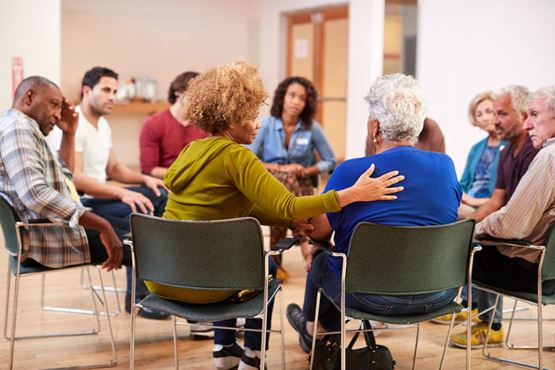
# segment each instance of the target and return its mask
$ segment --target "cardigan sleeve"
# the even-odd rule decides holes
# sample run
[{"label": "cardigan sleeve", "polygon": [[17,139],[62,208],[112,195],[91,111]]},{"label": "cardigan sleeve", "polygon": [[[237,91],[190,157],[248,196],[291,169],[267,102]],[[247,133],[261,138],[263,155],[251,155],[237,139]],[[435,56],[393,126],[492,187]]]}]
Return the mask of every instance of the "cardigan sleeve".
[{"label": "cardigan sleeve", "polygon": [[287,223],[291,220],[303,220],[327,212],[336,212],[340,210],[338,195],[334,190],[320,195],[296,197],[282,184],[264,168],[259,159],[247,148],[239,146],[230,151],[226,159],[225,169],[236,187],[251,201],[255,204],[255,212],[258,218],[275,220],[280,219]]}]

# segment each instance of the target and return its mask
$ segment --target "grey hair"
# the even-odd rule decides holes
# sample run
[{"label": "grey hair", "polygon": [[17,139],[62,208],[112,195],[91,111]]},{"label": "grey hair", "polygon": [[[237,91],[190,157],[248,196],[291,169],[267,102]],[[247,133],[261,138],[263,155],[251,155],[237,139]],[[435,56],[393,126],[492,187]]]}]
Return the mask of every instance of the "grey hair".
[{"label": "grey hair", "polygon": [[41,76],[30,76],[21,81],[17,87],[14,94],[14,102],[18,101],[23,98],[24,94],[30,89],[35,89],[46,86],[51,85],[59,89],[58,85],[46,78]]},{"label": "grey hair", "polygon": [[422,130],[426,114],[427,107],[417,82],[413,77],[397,73],[380,76],[371,86],[365,100],[369,105],[369,118],[377,120],[380,124],[380,128],[384,141],[391,142],[398,142],[407,140],[413,143],[417,141],[419,135]]},{"label": "grey hair", "polygon": [[498,90],[493,93],[492,96],[495,100],[496,99],[506,96],[510,97],[512,108],[520,115],[527,113],[527,106],[529,91],[525,86],[519,85],[509,85]]},{"label": "grey hair", "polygon": [[550,86],[546,86],[541,88],[534,92],[529,95],[529,101],[535,99],[546,99],[546,106],[551,112],[551,113],[555,114],[555,84]]}]

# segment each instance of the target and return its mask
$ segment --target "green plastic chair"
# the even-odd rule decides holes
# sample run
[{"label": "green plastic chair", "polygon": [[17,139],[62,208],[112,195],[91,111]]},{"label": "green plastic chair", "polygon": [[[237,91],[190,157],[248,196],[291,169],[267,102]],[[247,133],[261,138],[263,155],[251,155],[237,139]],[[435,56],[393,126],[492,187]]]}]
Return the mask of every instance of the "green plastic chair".
[{"label": "green plastic chair", "polygon": [[[466,220],[446,225],[416,227],[388,226],[364,222],[358,224],[351,237],[348,254],[329,252],[334,257],[342,258],[341,301],[339,306],[320,288],[317,298],[313,338],[322,333],[317,333],[320,300],[322,295],[330,301],[341,312],[341,369],[346,370],[345,343],[345,320],[374,320],[397,325],[416,325],[416,340],[412,368],[415,369],[420,327],[420,323],[441,315],[460,312],[464,307],[455,302],[429,313],[414,315],[397,315],[393,316],[372,314],[348,307],[345,303],[345,294],[350,293],[362,293],[382,295],[400,295],[430,293],[459,287],[459,295],[463,286],[468,285],[470,301],[472,287],[469,283],[471,275],[473,256],[480,247],[472,247],[472,238],[474,227],[474,220]],[[454,322],[454,314],[446,338],[439,369],[443,366],[448,341]],[[470,343],[467,343],[467,370],[471,365]],[[406,326],[390,326],[389,329],[406,328]],[[353,329],[348,332],[355,332],[372,330]],[[315,340],[312,344],[312,355],[315,348]]]},{"label": "green plastic chair", "polygon": [[276,297],[281,288],[278,279],[269,280],[268,260],[271,255],[280,254],[283,250],[264,252],[262,231],[259,223],[255,218],[247,217],[227,220],[197,221],[171,220],[134,213],[131,217],[132,242],[128,242],[133,252],[133,267],[136,272],[133,277],[132,305],[135,300],[135,279],[138,278],[175,287],[210,290],[260,290],[260,294],[245,302],[226,301],[212,304],[190,304],[171,300],[151,294],[137,304],[132,306],[130,368],[134,370],[135,360],[135,318],[139,308],[147,307],[172,314],[175,369],[179,368],[176,325],[196,325],[182,321],[176,321],[176,317],[204,323],[236,318],[262,318],[262,330],[214,326],[212,328],[236,330],[250,330],[260,332],[262,336],[261,359],[261,369],[265,367],[266,332],[276,332],[281,334],[281,352],[282,370],[285,365],[283,322],[283,295],[280,293],[280,330],[266,330],[268,303]]},{"label": "green plastic chair", "polygon": [[[507,348],[512,349],[536,349],[538,352],[538,365],[510,360],[505,358],[493,356],[488,351],[488,343],[486,339],[482,351],[483,355],[486,359],[518,366],[539,369],[544,369],[544,350],[555,351],[555,346],[544,346],[543,343],[543,306],[555,304],[555,293],[548,295],[542,293],[542,286],[545,281],[555,279],[555,227],[552,226],[545,246],[532,245],[528,242],[524,241],[520,241],[497,239],[492,239],[487,242],[490,244],[496,241],[504,245],[510,245],[515,247],[533,249],[541,252],[538,268],[537,290],[538,294],[501,289],[481,282],[473,278],[473,284],[479,289],[491,292],[497,295],[495,303],[492,309],[495,311],[500,296],[504,295],[515,299],[515,304],[513,308],[509,326],[507,332],[503,345]],[[509,342],[509,339],[514,318],[516,305],[518,301],[526,302],[537,306],[538,346],[517,346]],[[493,314],[490,318],[487,338],[493,322]],[[492,248],[496,246],[489,245],[482,248]]]},{"label": "green plastic chair", "polygon": [[[106,296],[103,287],[102,276],[99,267],[95,266],[99,274],[100,279],[102,299],[96,295],[91,286],[91,294],[96,322],[96,327],[89,331],[69,332],[51,333],[22,336],[16,336],[16,325],[19,294],[19,283],[21,277],[37,274],[43,274],[42,284],[44,289],[44,273],[58,272],[77,267],[81,268],[93,266],[89,264],[70,266],[65,268],[27,267],[21,265],[21,260],[23,247],[23,237],[22,232],[23,228],[48,227],[60,227],[60,225],[47,222],[33,223],[24,223],[20,221],[12,207],[6,200],[3,195],[0,195],[0,217],[5,247],[9,253],[8,260],[9,266],[7,274],[7,281],[4,317],[4,337],[10,341],[10,346],[8,364],[9,369],[13,369],[15,340],[26,339],[89,335],[96,335],[100,333],[99,315],[96,298],[105,306],[104,314],[107,319],[111,342],[112,356],[108,363],[78,366],[72,366],[72,368],[99,368],[112,367],[117,364],[117,356],[109,311],[106,302]],[[14,295],[12,305],[12,318],[10,328],[10,334],[8,334],[8,315],[10,299],[11,279],[12,273],[15,277],[14,288]],[[87,269],[90,285],[92,286],[89,269]]]}]

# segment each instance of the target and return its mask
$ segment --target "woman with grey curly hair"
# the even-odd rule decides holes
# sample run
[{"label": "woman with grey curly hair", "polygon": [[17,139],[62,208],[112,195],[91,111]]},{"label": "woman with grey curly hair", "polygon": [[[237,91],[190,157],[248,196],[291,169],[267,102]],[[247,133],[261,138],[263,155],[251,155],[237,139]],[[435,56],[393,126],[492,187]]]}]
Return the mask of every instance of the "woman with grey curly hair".
[{"label": "woman with grey curly hair", "polygon": [[[324,191],[343,189],[352,185],[370,163],[376,163],[376,172],[383,173],[395,169],[406,175],[403,183],[405,190],[399,194],[396,202],[361,202],[347,206],[340,211],[314,217],[309,221],[314,227],[311,238],[327,241],[335,230],[334,240],[336,251],[347,253],[352,232],[359,222],[367,221],[379,224],[402,226],[420,226],[445,224],[457,221],[457,212],[462,194],[451,158],[442,153],[424,151],[413,147],[422,128],[426,113],[426,106],[416,80],[412,77],[399,74],[381,76],[372,85],[365,99],[369,103],[368,133],[377,149],[377,154],[345,161],[332,174]],[[315,307],[317,292],[321,288],[340,305],[342,261],[323,252],[314,257],[307,279],[303,309],[295,304],[289,304],[287,311],[288,320],[300,336],[300,345],[307,353],[310,349],[314,324]],[[376,314],[385,315],[418,314],[428,312],[448,304],[456,297],[456,288],[434,293],[392,297],[385,295],[355,294],[347,295],[346,302],[349,307]],[[330,304],[320,306],[319,322],[325,331],[336,331],[340,329],[339,312]],[[368,267],[372,269],[372,261],[368,261]]]},{"label": "woman with grey curly hair", "polygon": [[[191,81],[188,88],[185,117],[213,136],[192,142],[180,154],[168,171],[163,183],[171,192],[164,215],[165,218],[187,220],[213,220],[252,216],[264,224],[280,226],[307,226],[302,220],[327,212],[336,212],[354,202],[396,199],[395,194],[403,187],[389,187],[403,179],[396,170],[376,178],[370,178],[374,167],[369,165],[353,186],[319,195],[296,197],[266,170],[258,158],[244,145],[252,143],[260,126],[257,118],[260,107],[267,95],[261,80],[255,68],[244,61],[232,64],[213,67]],[[244,351],[236,342],[236,331],[216,329],[214,336],[215,345],[213,354],[217,369],[229,369],[239,366],[239,370],[264,368],[264,357],[261,352],[261,334],[246,330]],[[155,294],[190,303],[215,303],[229,298],[236,292],[179,288],[148,282],[147,286]],[[260,329],[263,324],[261,319],[247,319],[245,327],[249,329]],[[215,323],[223,327],[235,326],[234,319]],[[275,276],[275,264],[271,264],[270,272]],[[250,266],[233,266],[239,270]],[[270,326],[271,311],[267,321]]]}]

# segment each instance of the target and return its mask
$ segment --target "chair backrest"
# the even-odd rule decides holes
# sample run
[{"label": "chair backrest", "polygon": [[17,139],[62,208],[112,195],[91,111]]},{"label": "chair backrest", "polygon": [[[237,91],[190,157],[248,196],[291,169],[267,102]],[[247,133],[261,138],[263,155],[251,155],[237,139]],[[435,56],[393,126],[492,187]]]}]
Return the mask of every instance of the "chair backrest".
[{"label": "chair backrest", "polygon": [[346,292],[395,295],[434,292],[464,285],[467,280],[467,270],[472,244],[474,220],[465,220],[445,225],[414,227],[391,226],[381,225],[365,222],[358,224],[351,237],[346,274]]},{"label": "chair backrest", "polygon": [[263,237],[260,225],[256,219],[249,217],[226,220],[202,221],[171,220],[134,213],[131,217],[131,226],[138,278],[172,286],[202,289],[235,290],[250,289],[264,289],[263,243]]},{"label": "chair backrest", "polygon": [[16,255],[18,252],[17,230],[15,225],[18,220],[18,218],[10,204],[3,198],[5,197],[0,196],[0,220],[4,239],[4,243],[5,247],[10,254]]},{"label": "chair backrest", "polygon": [[548,237],[546,244],[546,249],[542,271],[542,281],[548,280],[555,279],[555,224],[552,224],[549,232]]}]

